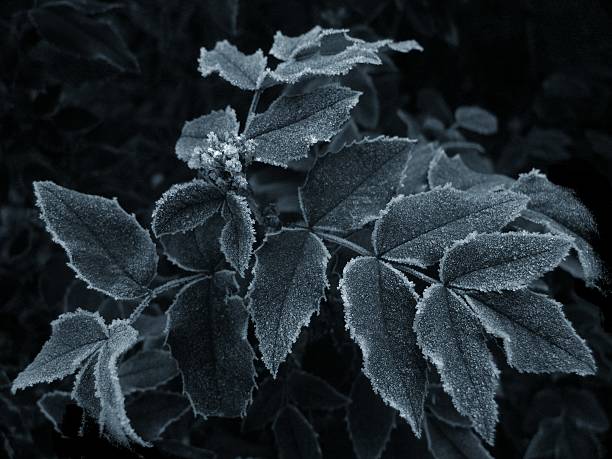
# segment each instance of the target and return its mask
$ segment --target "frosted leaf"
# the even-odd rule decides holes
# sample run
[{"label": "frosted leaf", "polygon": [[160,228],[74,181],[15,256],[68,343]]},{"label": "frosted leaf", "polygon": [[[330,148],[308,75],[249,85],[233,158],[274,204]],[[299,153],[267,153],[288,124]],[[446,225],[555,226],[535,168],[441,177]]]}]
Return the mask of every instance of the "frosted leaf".
[{"label": "frosted leaf", "polygon": [[569,321],[563,316],[562,305],[547,297],[524,289],[513,292],[471,294],[465,297],[487,331],[503,339],[507,358],[511,366],[521,371],[540,373],[556,372],[575,373],[580,375],[595,374],[596,368],[591,352],[584,341],[577,335]]},{"label": "frosted leaf", "polygon": [[254,353],[246,338],[248,317],[240,298],[235,296],[226,296],[226,289],[220,290],[210,277],[187,284],[179,293],[167,313],[169,318],[168,326],[169,330],[167,342],[182,374],[184,392],[188,397],[195,413],[205,417],[213,416],[234,417],[244,416],[255,384],[254,378],[255,372],[253,364]]},{"label": "frosted leaf", "polygon": [[99,396],[96,394],[95,371],[98,359],[98,353],[91,356],[76,376],[72,393],[72,397],[88,416],[97,421],[100,414],[101,408]]},{"label": "frosted leaf", "polygon": [[255,241],[255,235],[254,222],[251,216],[251,212],[246,198],[230,192],[226,195],[226,199],[222,209],[222,216],[226,223],[222,229],[220,241],[220,247],[227,260],[238,273],[242,276],[247,268],[252,254],[252,248]]},{"label": "frosted leaf", "polygon": [[199,167],[199,163],[198,152],[205,151],[211,146],[212,133],[216,139],[229,142],[237,137],[240,127],[234,110],[229,106],[222,110],[216,110],[193,120],[185,122],[179,139],[176,144],[175,151],[178,158],[186,162],[193,168]]},{"label": "frosted leaf", "polygon": [[206,77],[213,73],[217,73],[224,79],[233,85],[245,90],[255,90],[259,88],[266,74],[267,58],[260,49],[250,55],[245,55],[227,41],[225,40],[216,43],[212,51],[201,47],[199,61],[199,70],[203,77]]},{"label": "frosted leaf", "polygon": [[249,287],[248,297],[251,316],[255,325],[255,330],[264,364],[275,377],[279,366],[285,359],[298,336],[302,327],[308,324],[313,313],[318,312],[320,302],[328,285],[326,269],[330,255],[326,247],[318,237],[308,231],[293,229],[284,229],[280,232],[268,235],[261,247],[255,251],[256,261],[253,270],[253,279]]},{"label": "frosted leaf", "polygon": [[345,266],[341,283],[341,291],[345,309],[345,321],[352,337],[360,347],[363,355],[363,372],[370,380],[374,389],[388,405],[398,410],[401,416],[408,421],[416,435],[420,437],[423,415],[423,408],[427,386],[426,363],[420,353],[412,326],[418,297],[412,285],[403,274],[391,266],[372,257],[359,257],[352,260]]},{"label": "frosted leaf", "polygon": [[129,445],[130,441],[143,446],[151,445],[139,437],[132,427],[125,411],[125,402],[118,375],[118,359],[138,341],[138,332],[124,320],[116,320],[109,326],[110,337],[100,350],[94,371],[96,394],[100,401],[99,427],[101,433],[105,433],[109,440],[125,446]]},{"label": "frosted leaf", "polygon": [[488,135],[495,134],[498,129],[498,122],[496,116],[486,110],[476,106],[463,106],[456,109],[455,114],[455,119],[458,126],[464,129],[483,135]]},{"label": "frosted leaf", "polygon": [[442,256],[446,248],[452,245],[454,241],[461,239],[473,232],[488,232],[500,230],[507,224],[516,219],[527,204],[529,198],[510,191],[491,193],[470,193],[445,187],[414,195],[397,197],[390,202],[375,226],[372,239],[376,254],[387,260],[418,265],[423,267],[436,263]]},{"label": "frosted leaf", "polygon": [[318,160],[314,167],[310,172],[305,183],[299,190],[299,197],[304,218],[309,225],[321,228],[346,229],[356,228],[378,215],[398,188],[407,159],[413,144],[409,139],[382,137],[374,139],[367,139],[346,145],[337,153],[329,154]]},{"label": "frosted leaf", "polygon": [[543,225],[551,232],[559,234],[565,234],[574,238],[573,245],[577,252],[587,284],[593,286],[604,274],[603,263],[594,251],[589,242],[598,235],[597,226],[591,213],[579,200],[572,191],[552,183],[542,174],[535,169],[527,174],[522,174],[516,182],[512,189],[530,197],[529,210],[522,215],[527,219]]},{"label": "frosted leaf", "polygon": [[440,265],[440,278],[443,283],[452,287],[485,291],[518,290],[555,268],[566,257],[573,241],[565,236],[542,234],[510,232],[511,233],[473,234],[460,241],[446,251]]},{"label": "frosted leaf", "polygon": [[18,375],[12,384],[12,393],[39,383],[48,382],[63,378],[73,373],[81,366],[82,362],[99,349],[108,338],[108,330],[103,320],[99,314],[78,309],[76,312],[63,314],[51,323],[52,332],[50,337],[32,363]]},{"label": "frosted leaf", "polygon": [[98,196],[84,194],[61,187],[49,181],[33,183],[38,205],[47,229],[53,235],[53,240],[63,247],[70,260],[69,266],[91,287],[117,299],[131,299],[143,296],[149,292],[148,286],[156,273],[158,258],[155,245],[151,239],[149,233],[140,226],[133,215],[127,214],[116,201]]},{"label": "frosted leaf", "polygon": [[451,158],[445,154],[443,150],[439,150],[434,157],[430,164],[428,174],[428,179],[430,187],[442,186],[450,183],[455,189],[474,191],[488,191],[509,186],[515,181],[508,177],[503,175],[482,173],[474,171],[464,164],[459,154]]},{"label": "frosted leaf", "polygon": [[471,430],[458,427],[454,427],[436,419],[435,417],[427,416],[425,426],[429,450],[436,459],[493,459],[489,452],[483,446],[479,438],[475,436]]},{"label": "frosted leaf", "polygon": [[351,402],[347,409],[347,427],[357,459],[379,459],[385,449],[395,424],[395,410],[385,404],[373,390],[369,381],[361,372],[353,383],[350,396]]},{"label": "frosted leaf", "polygon": [[225,262],[225,257],[221,250],[220,243],[221,231],[225,225],[225,221],[222,216],[218,213],[209,218],[206,223],[184,233],[178,233],[171,235],[162,236],[161,240],[166,256],[172,263],[185,270],[196,271],[213,272],[218,267]]},{"label": "frosted leaf", "polygon": [[338,132],[349,118],[351,109],[357,104],[360,93],[346,88],[332,85],[318,88],[309,93],[291,96],[282,96],[275,100],[265,112],[255,115],[244,134],[246,139],[254,141],[253,150],[257,161],[280,166],[285,166],[291,161],[306,157],[310,146],[322,141],[328,141]]},{"label": "frosted leaf", "polygon": [[[323,29],[319,26],[315,26],[309,31],[299,36],[293,37],[286,36],[279,31],[276,32],[272,48],[271,48],[269,53],[280,60],[288,60],[294,57],[294,54],[305,48],[310,47],[317,43],[323,32]],[[334,29],[327,29],[328,31]]]},{"label": "frosted leaf", "polygon": [[454,405],[460,413],[470,418],[476,431],[491,444],[493,444],[498,414],[497,405],[495,401],[495,392],[498,385],[498,371],[487,348],[484,336],[477,318],[473,316],[468,307],[455,293],[440,285],[433,285],[426,289],[421,300],[418,304],[414,327],[422,351],[435,366],[440,374],[445,392],[451,396]]},{"label": "frosted leaf", "polygon": [[40,410],[47,419],[52,423],[55,430],[61,434],[63,433],[61,428],[67,406],[74,403],[69,392],[53,391],[45,394],[36,402]]},{"label": "frosted leaf", "polygon": [[322,455],[318,440],[318,436],[308,421],[296,408],[291,405],[287,405],[278,415],[273,425],[273,430],[278,450],[278,455],[279,459],[292,459],[296,458],[309,459],[321,459]]},{"label": "frosted leaf", "polygon": [[425,144],[418,144],[411,152],[406,165],[405,174],[398,192],[402,194],[413,194],[429,190],[428,174],[429,166],[437,151],[438,151],[433,143],[427,143]]},{"label": "frosted leaf", "polygon": [[191,230],[203,224],[219,210],[225,197],[220,190],[204,180],[197,179],[190,182],[173,185],[156,203],[152,216],[152,230],[157,237],[169,234],[174,234]]},{"label": "frosted leaf", "polygon": [[124,394],[128,394],[137,391],[155,388],[175,377],[178,373],[177,363],[172,357],[170,353],[162,350],[154,349],[140,352],[120,364],[119,371],[119,377]]},{"label": "frosted leaf", "polygon": [[338,391],[324,380],[318,377],[302,371],[296,370],[289,375],[288,384],[289,395],[296,405],[305,410],[333,410],[345,406],[349,403],[349,399]]},{"label": "frosted leaf", "polygon": [[285,382],[278,379],[275,380],[269,377],[259,386],[252,402],[248,409],[247,414],[243,421],[242,427],[243,431],[248,432],[263,429],[267,424],[272,422],[285,403],[286,391],[286,387]]},{"label": "frosted leaf", "polygon": [[140,437],[149,442],[158,440],[167,428],[190,410],[189,402],[186,397],[176,393],[166,391],[152,390],[142,393],[130,400],[126,407],[128,415],[132,422],[133,427]]}]

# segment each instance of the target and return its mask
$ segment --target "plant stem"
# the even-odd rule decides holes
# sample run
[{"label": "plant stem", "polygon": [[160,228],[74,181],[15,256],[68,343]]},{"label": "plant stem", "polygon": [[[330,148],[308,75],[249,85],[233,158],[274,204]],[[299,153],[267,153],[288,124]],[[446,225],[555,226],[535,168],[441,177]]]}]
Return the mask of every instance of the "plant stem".
[{"label": "plant stem", "polygon": [[326,240],[349,249],[363,256],[372,256],[371,252],[365,248],[355,243],[336,235],[331,234],[319,231],[315,231],[315,235],[316,234]]},{"label": "plant stem", "polygon": [[438,284],[441,283],[437,280],[413,268],[395,263],[394,262],[394,266],[398,269],[417,278],[430,284]]},{"label": "plant stem", "polygon": [[244,130],[243,132],[247,130],[255,114],[257,107],[262,91],[263,90],[259,89],[254,92],[249,109],[246,120]]}]

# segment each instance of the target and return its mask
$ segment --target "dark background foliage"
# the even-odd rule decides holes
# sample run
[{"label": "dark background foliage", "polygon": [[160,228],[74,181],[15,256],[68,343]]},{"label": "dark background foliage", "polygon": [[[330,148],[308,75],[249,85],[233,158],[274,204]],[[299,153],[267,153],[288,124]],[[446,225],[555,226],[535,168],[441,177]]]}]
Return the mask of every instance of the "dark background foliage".
[{"label": "dark background foliage", "polygon": [[[197,71],[198,50],[226,38],[246,52],[269,48],[276,29],[295,36],[316,25],[351,28],[356,35],[419,40],[426,52],[392,56],[397,70],[377,70],[375,80],[381,103],[381,118],[377,131],[392,135],[406,135],[406,128],[396,114],[399,108],[409,113],[430,113],[443,121],[459,105],[479,105],[498,115],[501,128],[496,136],[479,139],[499,171],[514,175],[538,166],[555,183],[573,188],[597,218],[602,236],[595,246],[606,262],[611,261],[612,129],[612,7],[604,0],[551,0],[503,2],[480,0],[429,1],[425,0],[348,1],[256,0],[194,0],[175,2],[160,0],[72,0],[52,1],[5,0],[0,3],[0,321],[0,443],[18,457],[77,457],[90,454],[115,454],[112,447],[98,438],[95,426],[79,438],[80,409],[69,406],[62,428],[66,437],[57,434],[35,405],[46,388],[36,388],[11,397],[6,382],[30,361],[49,335],[49,322],[63,312],[64,292],[74,279],[63,252],[45,232],[33,207],[32,181],[46,179],[83,192],[115,197],[146,226],[154,202],[170,185],[191,178],[188,168],[174,156],[174,146],[184,121],[230,104],[242,115],[248,107],[249,98],[219,78],[203,79]],[[496,457],[521,457],[535,429],[524,424],[531,401],[540,388],[578,387],[590,390],[610,413],[609,383],[567,377],[558,379],[514,374],[502,380],[508,396],[501,404],[502,415],[495,452]],[[326,307],[297,345],[304,369],[323,378],[346,394],[351,386],[347,376],[357,358],[337,344],[348,340],[339,319],[332,332],[330,325],[342,312]],[[190,442],[217,452],[220,457],[252,456],[275,457],[271,434],[241,434],[239,421],[214,419],[181,430],[181,425],[174,428],[179,436],[191,431]],[[341,411],[314,418],[325,457],[352,457]],[[605,297],[560,272],[553,282],[557,298],[570,299],[573,291],[601,307],[608,333],[612,317]],[[536,141],[528,135],[534,129],[556,130]],[[164,455],[161,449],[146,452],[147,456]]]}]

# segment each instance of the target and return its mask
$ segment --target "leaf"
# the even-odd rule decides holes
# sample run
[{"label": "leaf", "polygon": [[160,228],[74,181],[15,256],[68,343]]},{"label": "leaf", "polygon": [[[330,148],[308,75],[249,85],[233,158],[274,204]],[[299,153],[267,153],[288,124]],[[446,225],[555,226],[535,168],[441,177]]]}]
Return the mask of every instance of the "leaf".
[{"label": "leaf", "polygon": [[320,378],[302,371],[296,370],[289,375],[288,382],[289,395],[294,402],[301,408],[305,410],[333,410],[345,406],[349,403],[349,399],[338,391],[324,380]]},{"label": "leaf", "polygon": [[528,200],[525,196],[511,192],[481,193],[470,193],[445,187],[409,196],[400,196],[389,202],[380,219],[376,222],[372,238],[376,254],[386,260],[417,265],[423,267],[436,263],[442,256],[445,249],[474,231],[487,232],[500,230],[509,223],[517,218],[526,207]]},{"label": "leaf", "polygon": [[509,233],[473,234],[455,244],[445,253],[440,265],[440,280],[447,286],[484,291],[519,290],[554,268],[566,257],[572,242],[568,237],[542,234],[511,232]]},{"label": "leaf", "polygon": [[178,158],[184,161],[192,168],[198,168],[199,161],[192,162],[200,149],[205,152],[211,143],[208,135],[213,134],[218,140],[225,141],[235,138],[238,134],[240,126],[237,120],[235,111],[229,105],[223,110],[216,110],[193,120],[185,122],[179,139],[176,144],[175,151]]},{"label": "leaf", "polygon": [[491,455],[483,446],[480,440],[468,429],[458,427],[454,427],[436,419],[435,417],[427,416],[425,426],[428,444],[429,449],[436,459],[492,459]]},{"label": "leaf", "polygon": [[50,338],[43,346],[41,350],[32,363],[18,375],[11,385],[13,394],[19,389],[23,389],[42,382],[51,382],[64,377],[73,373],[81,366],[82,362],[99,349],[108,338],[108,330],[103,320],[99,314],[78,309],[76,312],[63,314],[51,323],[52,332]]},{"label": "leaf", "polygon": [[540,425],[539,430],[530,442],[524,457],[526,459],[544,458],[553,456],[560,459],[577,459],[585,457],[602,457],[600,443],[596,436],[591,432],[580,429],[573,423],[566,416],[544,420]]},{"label": "leaf", "polygon": [[120,365],[118,374],[124,394],[128,394],[140,390],[153,389],[167,382],[173,378],[178,374],[178,369],[177,364],[169,352],[155,349],[153,350],[146,350],[138,353],[126,360]]},{"label": "leaf", "polygon": [[604,276],[604,267],[602,262],[594,251],[589,242],[597,236],[598,232],[596,223],[591,213],[579,200],[572,191],[554,184],[549,181],[546,176],[534,169],[531,173],[521,175],[512,188],[514,190],[530,197],[529,211],[524,213],[524,218],[543,225],[550,231],[557,234],[566,234],[574,239],[573,246],[577,252],[588,285],[592,286]]},{"label": "leaf", "polygon": [[508,177],[503,175],[482,173],[474,171],[466,166],[459,155],[450,158],[445,154],[443,150],[438,150],[430,164],[428,174],[428,179],[430,187],[443,186],[450,183],[455,189],[474,191],[488,191],[506,187],[513,184],[514,180]]},{"label": "leaf", "polygon": [[406,167],[405,174],[398,192],[402,194],[413,194],[423,192],[429,190],[428,173],[430,163],[438,151],[433,143],[428,143],[424,144],[418,143],[409,155]]},{"label": "leaf", "polygon": [[310,172],[305,183],[298,191],[303,215],[308,224],[319,228],[350,229],[358,227],[376,216],[394,194],[400,183],[405,165],[412,146],[410,139],[380,137],[352,143],[343,147],[338,153],[329,154],[318,160],[314,167]]},{"label": "leaf", "polygon": [[101,409],[100,400],[96,392],[95,371],[98,359],[98,353],[89,358],[87,362],[82,367],[76,377],[72,393],[72,397],[88,416],[98,421]]},{"label": "leaf", "polygon": [[350,111],[357,103],[360,93],[338,86],[332,85],[318,88],[311,92],[305,94],[290,96],[282,96],[275,100],[265,112],[254,116],[244,134],[246,138],[254,141],[255,160],[266,163],[285,167],[291,161],[306,157],[310,146],[322,141],[328,141],[341,129],[343,125],[350,117]]},{"label": "leaf", "polygon": [[353,89],[361,92],[360,100],[353,113],[353,119],[360,125],[368,129],[374,129],[378,126],[380,117],[380,104],[377,89],[371,76],[364,69],[357,68],[346,75],[343,79],[343,84]]},{"label": "leaf", "polygon": [[275,33],[273,44],[269,53],[278,59],[285,61],[294,58],[297,53],[304,49],[314,46],[319,42],[323,33],[328,34],[330,30],[333,31],[336,29],[327,29],[326,33],[320,26],[315,26],[309,31],[301,35],[294,37],[286,36],[279,31]]},{"label": "leaf", "polygon": [[222,230],[226,223],[219,212],[209,218],[206,223],[184,233],[179,233],[162,236],[161,240],[166,256],[172,263],[185,270],[194,271],[215,272],[213,271],[225,262],[225,255],[221,252],[220,239]]},{"label": "leaf", "polygon": [[477,106],[460,106],[455,112],[455,118],[458,126],[467,130],[483,135],[491,135],[496,133],[498,129],[498,122],[496,116],[489,112]]},{"label": "leaf", "polygon": [[420,437],[427,381],[426,364],[418,349],[415,335],[411,329],[418,297],[412,285],[403,274],[391,266],[372,257],[359,257],[352,260],[345,266],[341,283],[341,291],[345,309],[345,321],[352,338],[358,343],[363,355],[363,372],[370,380],[374,389],[388,405],[398,410],[401,416],[408,421],[416,435]]},{"label": "leaf", "polygon": [[240,298],[235,296],[226,296],[226,289],[220,290],[212,278],[205,278],[186,285],[179,293],[167,313],[169,318],[169,331],[167,341],[181,371],[183,380],[183,390],[188,397],[195,412],[203,417],[214,416],[233,417],[244,416],[255,384],[254,379],[253,352],[246,338],[248,317]]},{"label": "leaf", "polygon": [[154,233],[157,237],[170,234],[183,233],[191,230],[203,224],[219,210],[224,201],[224,196],[220,190],[204,180],[197,179],[190,182],[173,185],[156,203],[153,213],[151,226]]},{"label": "leaf", "polygon": [[146,230],[139,225],[134,216],[126,213],[115,200],[84,194],[61,187],[49,181],[34,182],[37,204],[41,211],[43,220],[54,241],[61,245],[67,253],[70,261],[69,266],[91,287],[117,299],[133,299],[143,296],[149,292],[148,286],[156,273],[158,257],[155,246]]},{"label": "leaf", "polygon": [[67,392],[57,391],[52,391],[44,394],[37,402],[38,407],[45,417],[52,423],[54,428],[58,433],[63,434],[62,429],[62,425],[67,406],[68,406],[74,403],[71,397],[71,394]]},{"label": "leaf", "polygon": [[190,410],[189,401],[183,396],[177,393],[155,390],[143,392],[129,402],[126,409],[129,417],[132,421],[132,425],[134,429],[140,437],[149,442],[159,439],[166,429],[170,425]]},{"label": "leaf", "polygon": [[454,405],[460,413],[470,418],[476,431],[489,443],[493,444],[498,412],[495,400],[495,392],[498,385],[498,371],[489,353],[478,319],[471,314],[468,306],[455,293],[440,285],[433,285],[425,290],[422,300],[418,303],[414,327],[418,342],[423,352],[436,367],[441,377],[444,389],[451,397]]},{"label": "leaf", "polygon": [[246,55],[242,53],[234,46],[225,40],[216,43],[215,47],[211,51],[201,47],[199,61],[199,70],[203,77],[206,77],[213,73],[217,73],[224,79],[233,85],[245,90],[254,90],[259,89],[266,74],[267,59],[259,48],[254,54]]},{"label": "leaf", "polygon": [[273,425],[273,430],[279,455],[279,459],[292,459],[296,458],[307,459],[320,459],[322,455],[318,441],[317,434],[304,416],[293,406],[287,405],[278,415]]},{"label": "leaf", "polygon": [[447,424],[454,427],[459,427],[469,429],[472,427],[471,421],[466,417],[460,414],[454,406],[450,397],[440,388],[430,389],[430,393],[432,394],[432,403],[428,405],[429,410],[433,416]]},{"label": "leaf", "polygon": [[382,455],[389,440],[392,431],[395,425],[395,410],[385,404],[373,390],[369,381],[361,372],[353,383],[350,396],[351,402],[347,409],[347,426],[357,459],[379,459]]},{"label": "leaf", "polygon": [[248,409],[246,417],[243,421],[242,427],[243,431],[248,432],[262,429],[269,423],[273,421],[277,414],[283,406],[285,395],[285,383],[273,379],[269,377],[259,386],[253,400]]},{"label": "leaf", "polygon": [[253,270],[253,279],[248,290],[249,308],[255,327],[255,333],[258,340],[263,362],[275,378],[279,367],[289,353],[303,326],[308,324],[313,313],[318,312],[320,302],[328,285],[326,270],[330,255],[322,241],[315,235],[305,230],[293,229],[284,229],[278,233],[267,235],[262,246],[255,251],[256,261]]},{"label": "leaf", "polygon": [[242,276],[248,267],[251,258],[253,245],[255,241],[255,235],[254,222],[251,216],[251,212],[246,198],[230,192],[226,196],[225,202],[222,211],[222,216],[226,223],[221,232],[220,247],[227,260],[238,273]]},{"label": "leaf", "polygon": [[503,339],[505,351],[511,366],[521,371],[540,373],[558,372],[571,373],[582,375],[595,374],[596,368],[591,352],[584,341],[576,333],[571,324],[565,317],[562,310],[562,305],[547,297],[527,290],[519,290],[514,292],[469,294],[466,299],[487,331]]}]

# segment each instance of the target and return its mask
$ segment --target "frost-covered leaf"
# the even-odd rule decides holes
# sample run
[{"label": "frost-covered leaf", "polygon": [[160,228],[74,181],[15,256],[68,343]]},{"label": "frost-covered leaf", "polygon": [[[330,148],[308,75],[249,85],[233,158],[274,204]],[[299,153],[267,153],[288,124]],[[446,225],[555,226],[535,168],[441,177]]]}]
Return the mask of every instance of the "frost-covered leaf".
[{"label": "frost-covered leaf", "polygon": [[177,363],[172,357],[170,353],[162,350],[155,349],[143,351],[138,353],[121,363],[119,370],[119,377],[124,394],[128,394],[140,390],[153,389],[175,377],[178,373]]},{"label": "frost-covered leaf", "polygon": [[596,366],[590,351],[583,340],[577,335],[569,321],[565,317],[562,310],[562,305],[547,297],[527,290],[498,293],[477,293],[466,296],[467,300],[487,331],[503,339],[506,353],[510,365],[521,371],[540,373],[549,372],[575,373],[580,375],[595,374]]},{"label": "frost-covered leaf", "polygon": [[206,223],[184,233],[178,233],[161,237],[161,241],[167,258],[173,263],[182,269],[193,271],[213,272],[224,263],[225,257],[221,250],[220,243],[221,232],[226,223],[219,212],[208,219]]},{"label": "frost-covered leaf", "polygon": [[190,182],[173,185],[157,202],[153,212],[151,226],[154,233],[157,237],[169,234],[182,233],[193,229],[203,224],[220,209],[224,199],[223,193],[217,188],[204,180],[197,179]]},{"label": "frost-covered leaf", "polygon": [[127,413],[134,429],[141,438],[150,442],[159,439],[168,426],[189,411],[190,407],[188,399],[180,394],[164,391],[153,390],[144,392],[131,400],[126,407]]},{"label": "frost-covered leaf", "polygon": [[318,377],[302,371],[296,370],[291,373],[288,379],[288,390],[289,395],[296,405],[305,410],[333,410],[344,406],[349,403],[349,399],[338,391],[324,380]]},{"label": "frost-covered leaf", "polygon": [[343,87],[332,85],[318,88],[309,93],[291,96],[282,96],[272,103],[266,111],[253,117],[251,122],[244,134],[247,139],[253,140],[254,144],[255,160],[275,165],[285,166],[291,161],[306,157],[310,146],[322,141],[328,141],[341,129],[343,125],[350,117],[350,111],[357,103],[360,93]]},{"label": "frost-covered leaf", "polygon": [[45,394],[37,401],[37,405],[45,417],[52,423],[55,430],[61,434],[63,433],[61,428],[67,406],[75,403],[73,402],[70,392],[54,391]]},{"label": "frost-covered leaf", "polygon": [[255,235],[254,222],[251,216],[251,212],[246,198],[230,192],[226,196],[222,211],[222,216],[226,223],[222,229],[220,241],[220,247],[227,260],[238,273],[242,276],[248,267],[251,258],[253,245],[255,241]]},{"label": "frost-covered leaf", "polygon": [[498,127],[498,122],[496,116],[486,110],[476,106],[461,106],[455,112],[455,119],[458,126],[465,129],[479,134],[486,135],[496,134]]},{"label": "frost-covered leaf", "polygon": [[285,36],[282,32],[278,31],[275,34],[273,44],[269,53],[278,59],[285,61],[291,59],[303,49],[307,49],[319,43],[323,34],[329,34],[329,31],[334,31],[334,29],[329,29],[325,32],[320,26],[315,26],[309,31],[301,35],[294,37]]},{"label": "frost-covered leaf", "polygon": [[602,262],[593,249],[589,242],[598,235],[597,226],[591,213],[579,200],[572,191],[554,184],[549,181],[546,176],[535,170],[527,174],[522,174],[511,189],[530,196],[529,211],[524,213],[524,217],[530,220],[543,225],[551,232],[559,234],[565,234],[573,238],[573,246],[577,252],[587,284],[592,286],[605,274]]},{"label": "frost-covered leaf", "polygon": [[492,459],[492,457],[482,444],[479,438],[475,436],[470,429],[451,426],[439,420],[432,416],[427,416],[425,426],[429,450],[436,459]]},{"label": "frost-covered leaf", "polygon": [[402,194],[413,194],[423,192],[429,189],[428,175],[430,163],[438,151],[433,143],[428,143],[424,144],[419,143],[411,152],[406,165],[405,174],[398,192]]},{"label": "frost-covered leaf", "polygon": [[320,301],[328,284],[326,270],[330,254],[320,239],[309,231],[293,229],[285,229],[278,233],[268,235],[263,244],[255,253],[256,261],[253,271],[253,280],[250,285],[248,295],[250,313],[255,325],[255,332],[258,339],[263,361],[274,377],[279,366],[285,359],[298,336],[302,327],[308,324],[313,313],[318,312]]},{"label": "frost-covered leaf", "polygon": [[72,269],[93,288],[101,291],[115,298],[128,299],[141,297],[148,293],[148,286],[156,273],[158,259],[156,249],[147,231],[140,226],[133,215],[127,214],[116,201],[98,196],[84,194],[61,187],[49,181],[33,183],[38,206],[41,210],[43,219],[54,240],[64,248],[68,255]]},{"label": "frost-covered leaf", "polygon": [[567,237],[543,234],[510,232],[510,233],[474,234],[457,243],[447,250],[440,264],[440,279],[448,286],[484,291],[518,290],[555,268],[566,256],[573,241]]},{"label": "frost-covered leaf", "polygon": [[96,393],[95,370],[98,359],[98,353],[89,358],[76,377],[72,393],[72,397],[88,416],[97,421],[101,412],[100,398]]},{"label": "frost-covered leaf", "polygon": [[345,266],[341,286],[342,297],[344,302],[346,326],[350,331],[352,337],[361,348],[363,356],[363,372],[370,380],[374,389],[386,403],[399,411],[400,415],[408,421],[416,435],[420,436],[422,426],[423,412],[427,381],[426,364],[419,351],[416,338],[412,328],[418,297],[412,285],[403,274],[391,266],[372,257],[359,257],[352,260]]},{"label": "frost-covered leaf", "polygon": [[186,162],[191,168],[197,168],[198,162],[194,160],[199,151],[206,151],[214,138],[223,141],[227,141],[235,138],[238,134],[240,125],[237,120],[235,111],[231,107],[227,106],[224,110],[216,110],[193,120],[185,122],[179,139],[176,144],[175,151],[178,158]]},{"label": "frost-covered leaf", "polygon": [[199,60],[199,70],[204,78],[211,74],[216,72],[224,79],[233,85],[245,90],[255,90],[259,88],[266,74],[267,58],[260,49],[250,55],[246,55],[241,52],[234,46],[227,41],[225,40],[216,43],[215,47],[211,50],[201,49]]},{"label": "frost-covered leaf", "polygon": [[373,390],[369,381],[361,372],[353,383],[350,396],[351,402],[347,409],[347,426],[357,459],[379,459],[385,449],[395,424],[396,413],[394,409],[385,404]]},{"label": "frost-covered leaf", "polygon": [[259,386],[251,404],[248,409],[247,414],[243,422],[242,427],[245,432],[262,429],[269,423],[273,421],[277,414],[283,406],[286,395],[285,390],[285,383],[279,380],[275,380],[269,377]]},{"label": "frost-covered leaf", "polygon": [[407,159],[413,144],[410,139],[379,137],[375,139],[367,139],[349,144],[336,153],[326,155],[318,161],[310,172],[305,183],[299,190],[299,195],[304,218],[312,226],[323,228],[349,229],[361,226],[364,222],[376,216],[394,194],[400,183]]},{"label": "frost-covered leaf", "polygon": [[442,256],[445,249],[452,245],[454,241],[461,239],[473,232],[488,232],[501,230],[505,225],[516,219],[527,204],[528,198],[523,195],[509,191],[489,193],[471,193],[445,187],[414,195],[397,197],[391,201],[376,224],[372,237],[376,254],[387,260],[417,265],[423,267],[436,263]]},{"label": "frost-covered leaf", "polygon": [[453,292],[440,285],[432,285],[424,292],[422,300],[418,304],[414,327],[422,351],[436,367],[441,377],[444,389],[451,397],[455,406],[460,413],[470,418],[476,431],[491,444],[493,443],[498,413],[495,397],[495,391],[498,385],[498,371],[487,348],[483,332],[477,318],[472,315],[467,304]]},{"label": "frost-covered leaf", "polygon": [[52,332],[50,337],[32,363],[16,377],[12,385],[12,392],[43,382],[50,382],[62,378],[75,372],[81,365],[83,361],[101,347],[108,338],[108,330],[101,316],[97,313],[93,313],[79,309],[75,312],[63,314],[51,323]]},{"label": "frost-covered leaf", "polygon": [[482,173],[473,170],[466,166],[459,155],[450,158],[445,154],[443,150],[439,150],[435,155],[430,164],[428,174],[428,180],[430,187],[442,186],[450,183],[455,189],[474,191],[487,191],[506,187],[512,185],[513,179],[503,175]]},{"label": "frost-covered leaf", "polygon": [[220,289],[210,277],[187,284],[179,293],[167,313],[169,317],[169,332],[167,341],[182,373],[184,392],[189,398],[195,412],[205,417],[212,416],[236,417],[244,415],[255,384],[254,379],[253,352],[246,338],[248,317],[241,299],[235,296],[227,296],[225,288]]},{"label": "frost-covered leaf", "polygon": [[278,455],[279,459],[292,459],[296,458],[305,459],[320,459],[322,455],[317,435],[313,428],[305,417],[293,406],[287,405],[278,415],[273,425],[273,430],[278,450]]}]

